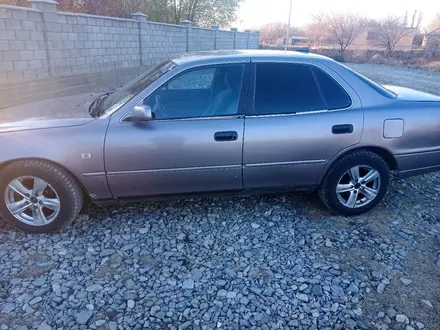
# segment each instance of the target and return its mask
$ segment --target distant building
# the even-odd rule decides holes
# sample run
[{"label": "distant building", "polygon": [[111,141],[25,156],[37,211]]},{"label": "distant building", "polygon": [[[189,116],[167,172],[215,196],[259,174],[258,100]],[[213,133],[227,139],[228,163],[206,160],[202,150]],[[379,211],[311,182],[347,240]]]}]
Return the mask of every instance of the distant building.
[{"label": "distant building", "polygon": [[424,48],[428,49],[432,49],[436,50],[440,48],[440,28],[438,28],[426,34],[423,39],[422,46]]},{"label": "distant building", "polygon": [[294,45],[302,45],[306,46],[307,45],[309,41],[307,37],[301,36],[293,36],[291,40],[291,44]]}]

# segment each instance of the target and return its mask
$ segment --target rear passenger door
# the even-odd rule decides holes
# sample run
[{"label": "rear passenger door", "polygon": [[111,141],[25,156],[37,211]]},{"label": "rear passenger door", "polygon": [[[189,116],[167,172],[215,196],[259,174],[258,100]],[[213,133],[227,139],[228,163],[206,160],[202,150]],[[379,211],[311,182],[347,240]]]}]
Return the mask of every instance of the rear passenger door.
[{"label": "rear passenger door", "polygon": [[261,61],[253,64],[253,90],[250,94],[245,120],[245,136],[243,154],[243,182],[244,188],[303,186],[315,186],[326,165],[333,157],[346,148],[360,141],[363,125],[363,115],[359,100],[355,94],[338,75],[325,65],[321,64],[295,63],[274,63]]}]

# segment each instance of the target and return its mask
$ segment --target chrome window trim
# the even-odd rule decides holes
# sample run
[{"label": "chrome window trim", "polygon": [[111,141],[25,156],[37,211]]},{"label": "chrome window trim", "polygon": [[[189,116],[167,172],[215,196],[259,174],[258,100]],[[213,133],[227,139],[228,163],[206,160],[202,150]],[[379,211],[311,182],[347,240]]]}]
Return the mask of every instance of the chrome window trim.
[{"label": "chrome window trim", "polygon": [[248,115],[244,117],[246,118],[260,118],[273,117],[290,116],[307,115],[332,112],[349,110],[354,107],[353,106],[352,104],[350,107],[338,109],[328,110],[319,110],[307,111],[295,113],[272,114],[262,115]]},{"label": "chrome window trim", "polygon": [[[243,119],[245,115],[241,114],[239,115],[237,114],[235,115],[214,116],[210,117],[205,116],[203,117],[198,117],[180,118],[160,119],[154,119],[144,123],[155,122],[164,122],[185,121],[206,120],[231,119]],[[124,117],[120,119],[120,124],[132,124],[132,122],[128,121],[123,121],[121,120],[125,118],[125,115]]]}]

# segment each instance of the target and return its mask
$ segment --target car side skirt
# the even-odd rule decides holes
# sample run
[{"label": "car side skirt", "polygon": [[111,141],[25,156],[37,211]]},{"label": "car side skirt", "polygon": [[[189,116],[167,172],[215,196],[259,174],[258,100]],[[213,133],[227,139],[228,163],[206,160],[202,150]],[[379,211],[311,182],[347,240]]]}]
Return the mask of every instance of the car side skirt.
[{"label": "car side skirt", "polygon": [[314,185],[312,186],[303,186],[275,188],[255,189],[232,190],[224,191],[218,191],[194,193],[176,194],[153,195],[138,197],[130,197],[114,199],[103,199],[93,200],[93,203],[100,205],[119,203],[127,203],[145,201],[163,201],[179,199],[202,198],[218,197],[237,196],[247,196],[268,194],[280,194],[296,192],[312,192],[318,187]]}]

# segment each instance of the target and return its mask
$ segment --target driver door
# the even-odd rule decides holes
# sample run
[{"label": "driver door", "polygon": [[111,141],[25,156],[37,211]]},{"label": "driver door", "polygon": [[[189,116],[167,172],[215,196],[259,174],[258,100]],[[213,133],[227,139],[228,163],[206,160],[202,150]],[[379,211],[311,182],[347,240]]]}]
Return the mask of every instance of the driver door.
[{"label": "driver door", "polygon": [[[120,121],[116,116],[112,117],[106,137],[105,150],[106,172],[109,186],[115,198],[155,195],[176,194],[215,191],[242,190],[242,156],[244,123],[243,110],[243,91],[248,86],[242,82],[247,80],[247,64],[228,64],[202,67],[185,71],[172,78],[143,100],[143,104],[151,106],[155,119],[148,122],[138,124]],[[222,109],[217,109],[215,115],[205,115],[211,106],[216,94],[221,91],[222,72],[229,68],[240,71],[240,75],[234,113],[222,113]],[[229,104],[222,104],[225,109]]]}]

